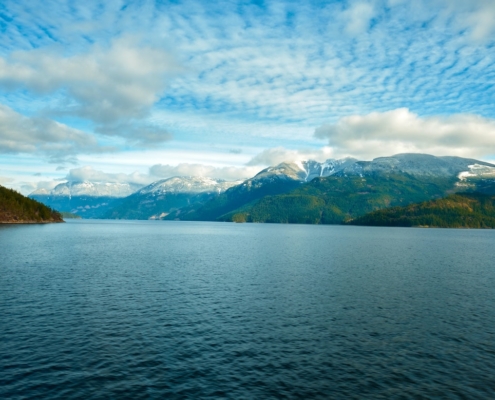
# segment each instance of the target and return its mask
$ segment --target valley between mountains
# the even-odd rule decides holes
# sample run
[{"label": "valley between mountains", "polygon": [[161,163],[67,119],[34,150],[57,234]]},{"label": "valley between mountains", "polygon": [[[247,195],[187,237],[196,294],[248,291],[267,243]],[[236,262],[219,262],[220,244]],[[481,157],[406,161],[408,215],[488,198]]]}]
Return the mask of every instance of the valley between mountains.
[{"label": "valley between mountains", "polygon": [[[255,176],[247,180],[231,182],[205,177],[173,177],[157,181],[145,187],[137,187],[129,184],[105,182],[68,182],[60,184],[51,191],[40,190],[32,193],[30,197],[58,211],[73,213],[85,218],[122,219],[156,219],[175,220],[321,224],[359,223],[360,218],[368,214],[393,207],[405,207],[412,204],[441,199],[456,193],[476,193],[489,198],[495,194],[495,165],[477,160],[450,156],[440,157],[424,154],[400,154],[389,157],[380,157],[368,162],[350,158],[320,162],[313,161],[289,162],[264,169]],[[408,223],[402,226],[415,226]]]}]

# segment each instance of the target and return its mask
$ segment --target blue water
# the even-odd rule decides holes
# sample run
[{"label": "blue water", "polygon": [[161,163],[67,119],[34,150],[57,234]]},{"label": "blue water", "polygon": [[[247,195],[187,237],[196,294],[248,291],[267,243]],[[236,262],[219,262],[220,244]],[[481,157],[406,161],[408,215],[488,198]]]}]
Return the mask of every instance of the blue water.
[{"label": "blue water", "polygon": [[229,398],[234,399],[295,398],[355,398],[378,399],[427,398],[478,399],[495,398],[495,231],[251,224],[203,223],[152,221],[75,221],[64,224],[21,226],[0,226],[0,399],[136,399]]}]

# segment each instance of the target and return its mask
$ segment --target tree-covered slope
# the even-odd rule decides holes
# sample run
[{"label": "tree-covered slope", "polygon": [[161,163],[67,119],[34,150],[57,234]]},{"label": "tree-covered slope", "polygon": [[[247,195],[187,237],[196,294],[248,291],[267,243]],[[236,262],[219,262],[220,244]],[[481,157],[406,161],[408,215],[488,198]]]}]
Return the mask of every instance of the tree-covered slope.
[{"label": "tree-covered slope", "polygon": [[57,212],[35,200],[26,197],[13,190],[0,186],[0,223],[33,223],[56,222],[63,222],[61,215]]},{"label": "tree-covered slope", "polygon": [[219,219],[222,215],[238,209],[258,200],[266,196],[287,192],[301,185],[300,181],[283,177],[275,176],[262,181],[255,181],[254,183],[249,180],[239,185],[233,187],[229,189],[215,198],[199,206],[195,205],[178,210],[169,214],[165,219],[171,219],[209,221],[214,221]]},{"label": "tree-covered slope", "polygon": [[403,207],[396,207],[375,211],[348,222],[354,225],[381,226],[395,226],[410,227],[415,226],[432,227],[455,228],[495,228],[495,196],[490,196],[478,193],[464,193],[450,195],[445,198],[428,201],[417,204],[413,204]]},{"label": "tree-covered slope", "polygon": [[404,174],[390,175],[374,174],[370,176],[360,176],[344,177],[332,176],[324,178],[317,178],[288,193],[274,196],[267,196],[254,203],[225,214],[217,219],[222,221],[249,222],[300,223],[327,224],[339,224],[378,209],[408,204],[445,196],[455,185],[455,179],[427,177],[417,177]]}]

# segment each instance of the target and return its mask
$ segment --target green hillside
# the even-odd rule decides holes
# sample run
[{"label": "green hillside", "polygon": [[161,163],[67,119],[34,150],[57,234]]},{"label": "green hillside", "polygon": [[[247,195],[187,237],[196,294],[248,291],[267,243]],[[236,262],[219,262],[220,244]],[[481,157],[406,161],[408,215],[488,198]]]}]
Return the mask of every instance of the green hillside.
[{"label": "green hillside", "polygon": [[410,227],[414,226],[452,228],[495,228],[495,196],[491,196],[478,193],[464,193],[451,195],[445,198],[428,201],[417,204],[411,204],[405,207],[395,207],[372,212],[349,222],[354,225],[381,226],[395,226]]},{"label": "green hillside", "polygon": [[61,215],[57,212],[42,204],[32,199],[26,197],[13,190],[0,186],[0,223],[34,223],[57,222],[63,222]]},{"label": "green hillside", "polygon": [[288,193],[274,196],[266,196],[257,202],[249,204],[216,218],[221,221],[246,222],[294,223],[329,224],[339,224],[375,210],[396,206],[401,206],[436,198],[440,198],[453,191],[456,179],[438,178],[420,178],[405,174],[389,175],[375,174],[371,176],[336,177],[318,178]]},{"label": "green hillside", "polygon": [[220,220],[223,215],[248,206],[267,196],[288,192],[302,185],[299,181],[287,179],[273,179],[269,184],[239,185],[231,188],[209,201],[199,206],[196,203],[189,207],[185,207],[168,215],[165,219],[197,220],[198,221],[211,221]]}]

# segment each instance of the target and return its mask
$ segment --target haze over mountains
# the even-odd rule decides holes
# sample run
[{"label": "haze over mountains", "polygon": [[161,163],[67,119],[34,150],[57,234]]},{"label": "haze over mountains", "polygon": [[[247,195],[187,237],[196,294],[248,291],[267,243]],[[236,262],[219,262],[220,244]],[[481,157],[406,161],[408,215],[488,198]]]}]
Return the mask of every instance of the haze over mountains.
[{"label": "haze over mountains", "polygon": [[50,191],[43,189],[36,190],[28,196],[54,209],[61,211],[67,211],[78,214],[86,218],[97,218],[102,216],[118,199],[125,198],[141,188],[141,186],[128,183],[102,182],[76,181],[70,181],[60,184]]},{"label": "haze over mountains", "polygon": [[107,183],[69,182],[59,185],[50,192],[35,191],[29,196],[60,211],[69,211],[87,218],[164,219],[257,222],[339,223],[378,209],[443,197],[451,193],[461,191],[475,191],[493,193],[495,185],[495,165],[478,160],[456,157],[439,157],[423,154],[399,154],[391,157],[380,157],[370,161],[361,161],[351,158],[321,162],[314,161],[286,162],[263,170],[253,177],[244,181],[230,182],[203,177],[174,177],[157,181],[146,187],[134,187],[128,184]]}]

